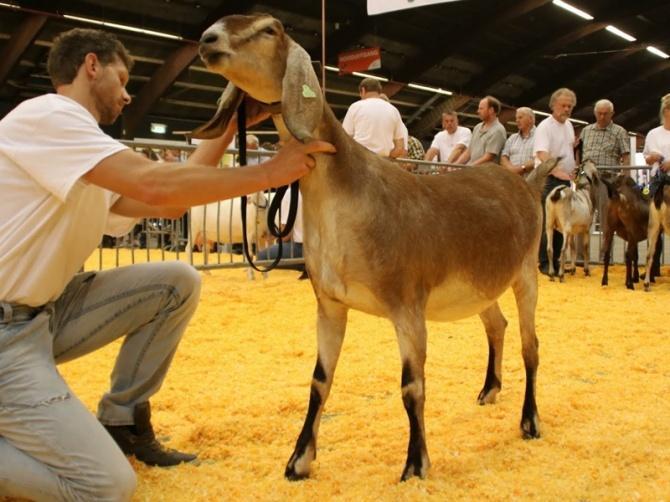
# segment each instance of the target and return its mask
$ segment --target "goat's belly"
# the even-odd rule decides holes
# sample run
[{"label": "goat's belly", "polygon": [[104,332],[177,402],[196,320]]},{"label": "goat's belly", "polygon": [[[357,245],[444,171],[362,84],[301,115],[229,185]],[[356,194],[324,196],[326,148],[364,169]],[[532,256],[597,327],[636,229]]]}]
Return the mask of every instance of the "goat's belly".
[{"label": "goat's belly", "polygon": [[453,321],[469,317],[478,314],[490,306],[507,288],[484,295],[480,289],[475,288],[471,285],[464,282],[456,281],[451,281],[431,290],[426,307],[426,319],[433,321]]}]

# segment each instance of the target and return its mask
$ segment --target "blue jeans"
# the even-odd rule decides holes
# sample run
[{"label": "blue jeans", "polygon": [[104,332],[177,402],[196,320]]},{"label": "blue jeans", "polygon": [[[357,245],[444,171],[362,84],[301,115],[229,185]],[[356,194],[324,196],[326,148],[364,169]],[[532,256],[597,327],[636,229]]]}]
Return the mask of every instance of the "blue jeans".
[{"label": "blue jeans", "polygon": [[[282,242],[282,259],[299,258],[303,258],[303,244],[295,242]],[[257,260],[273,260],[279,255],[279,247],[277,243],[265,249],[261,250],[257,253]],[[277,268],[281,268],[298,269],[302,270],[303,266],[295,264],[283,265],[280,262]]]},{"label": "blue jeans", "polygon": [[[160,388],[182,335],[198,303],[201,278],[193,268],[180,262],[142,264],[75,276],[58,300],[31,320],[18,322],[0,322],[0,494],[37,500],[129,500],[135,488],[135,475],[128,461],[101,424],[132,425],[134,405],[146,401]],[[74,359],[99,348],[125,335],[111,377],[111,388],[100,400],[97,420],[74,395],[57,370],[56,364]]]}]

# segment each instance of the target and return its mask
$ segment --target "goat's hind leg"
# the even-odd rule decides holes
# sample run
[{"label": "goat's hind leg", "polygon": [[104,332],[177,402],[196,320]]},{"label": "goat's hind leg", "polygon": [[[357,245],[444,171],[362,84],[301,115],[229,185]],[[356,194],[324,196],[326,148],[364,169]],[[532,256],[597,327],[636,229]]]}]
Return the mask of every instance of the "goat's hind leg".
[{"label": "goat's hind leg", "polygon": [[487,370],[484,385],[478,396],[478,403],[481,405],[494,403],[497,395],[501,389],[501,370],[505,331],[507,322],[502,313],[497,302],[479,314],[484,325],[488,341],[488,346],[489,350]]},{"label": "goat's hind leg", "polygon": [[583,262],[584,272],[585,276],[590,276],[590,233],[590,229],[587,229],[586,233],[583,234]]},{"label": "goat's hind leg", "polygon": [[339,356],[345,332],[348,308],[338,302],[321,298],[319,302],[317,327],[318,347],[317,359],[312,380],[307,415],[301,432],[297,440],[294,451],[287,464],[284,476],[290,480],[297,480],[309,477],[311,461],[316,458],[316,440],[322,411],[331,388],[335,369]]},{"label": "goat's hind leg", "polygon": [[522,270],[512,286],[516,301],[519,314],[520,331],[522,344],[522,352],[526,374],[526,386],[520,426],[524,439],[540,438],[540,425],[535,396],[536,392],[536,379],[539,362],[538,349],[539,345],[535,329],[535,316],[538,294],[537,280],[533,255],[525,259]]},{"label": "goat's hind leg", "polygon": [[[424,478],[430,466],[430,461],[428,456],[425,438],[424,413],[425,391],[424,367],[426,358],[426,343],[427,335],[424,317],[408,315],[394,316],[393,321],[395,325],[402,365],[401,385],[402,399],[409,421],[410,430],[406,464],[401,477],[402,482],[414,476]],[[422,308],[417,310],[423,312]]]}]

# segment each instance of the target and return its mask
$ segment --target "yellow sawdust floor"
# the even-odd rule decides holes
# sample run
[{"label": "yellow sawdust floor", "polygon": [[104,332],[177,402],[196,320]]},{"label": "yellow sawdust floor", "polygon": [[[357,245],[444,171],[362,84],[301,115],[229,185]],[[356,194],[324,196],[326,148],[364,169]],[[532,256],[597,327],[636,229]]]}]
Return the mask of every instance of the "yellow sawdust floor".
[{"label": "yellow sawdust floor", "polygon": [[[540,298],[537,314],[540,360],[537,395],[543,435],[540,440],[522,441],[518,427],[525,380],[513,296],[508,291],[500,302],[509,322],[503,366],[503,388],[495,405],[477,406],[476,398],[484,379],[487,357],[486,339],[478,317],[452,323],[429,323],[426,417],[427,441],[432,467],[427,479],[398,483],[406,453],[408,426],[400,395],[400,363],[393,329],[388,321],[352,311],[335,381],[323,418],[311,480],[295,483],[284,480],[283,470],[304,420],[315,357],[315,302],[309,281],[297,281],[298,272],[277,270],[265,280],[248,281],[243,269],[204,272],[202,302],[180,347],[163,388],[153,400],[154,420],[158,434],[175,448],[198,452],[202,463],[169,469],[149,468],[133,461],[139,480],[136,500],[202,501],[225,500],[670,500],[670,268],[666,266],[652,293],[625,290],[621,265],[611,268],[609,288],[600,288],[601,267],[595,266],[593,277],[585,278],[580,271],[560,285],[540,275]],[[105,389],[117,346],[113,346],[61,367],[64,377],[92,411]]]}]

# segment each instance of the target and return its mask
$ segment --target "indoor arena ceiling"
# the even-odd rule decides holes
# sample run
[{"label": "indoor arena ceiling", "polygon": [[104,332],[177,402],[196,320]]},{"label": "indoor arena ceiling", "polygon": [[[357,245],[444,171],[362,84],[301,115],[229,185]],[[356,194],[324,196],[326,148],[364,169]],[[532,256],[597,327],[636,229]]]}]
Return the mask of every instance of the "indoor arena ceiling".
[{"label": "indoor arena ceiling", "polygon": [[[504,103],[501,120],[513,131],[514,107],[525,106],[548,112],[548,98],[554,89],[564,86],[574,89],[579,100],[573,118],[593,122],[592,107],[596,99],[607,98],[615,103],[615,120],[629,130],[643,134],[658,124],[659,97],[670,91],[670,59],[661,55],[670,52],[670,3],[666,0],[573,0],[569,3],[594,17],[590,21],[558,7],[552,0],[465,0],[368,17],[365,0],[325,0],[325,28],[326,66],[337,67],[337,54],[357,48],[380,47],[382,68],[368,72],[390,79],[383,87],[400,111],[412,134],[428,141],[439,128],[441,110],[455,108],[466,126],[475,125],[478,99],[489,93]],[[91,20],[120,24],[176,36],[168,39],[151,33],[132,32],[107,25],[126,45],[136,60],[128,89],[134,101],[110,132],[116,136],[158,137],[148,131],[151,122],[168,124],[166,139],[180,139],[171,132],[191,129],[211,117],[224,83],[222,77],[208,73],[197,57],[195,42],[204,29],[220,17],[232,13],[267,12],[282,20],[288,33],[318,61],[322,60],[322,0],[219,1],[215,0],[0,0],[0,117],[20,101],[52,90],[45,66],[50,42],[57,33],[75,27],[92,27]],[[327,99],[340,119],[357,96],[359,77],[328,70],[326,76]],[[410,87],[408,82],[449,91],[452,95]],[[611,25],[637,39],[630,42],[611,32]],[[649,45],[662,51],[660,57],[648,50]]]}]

